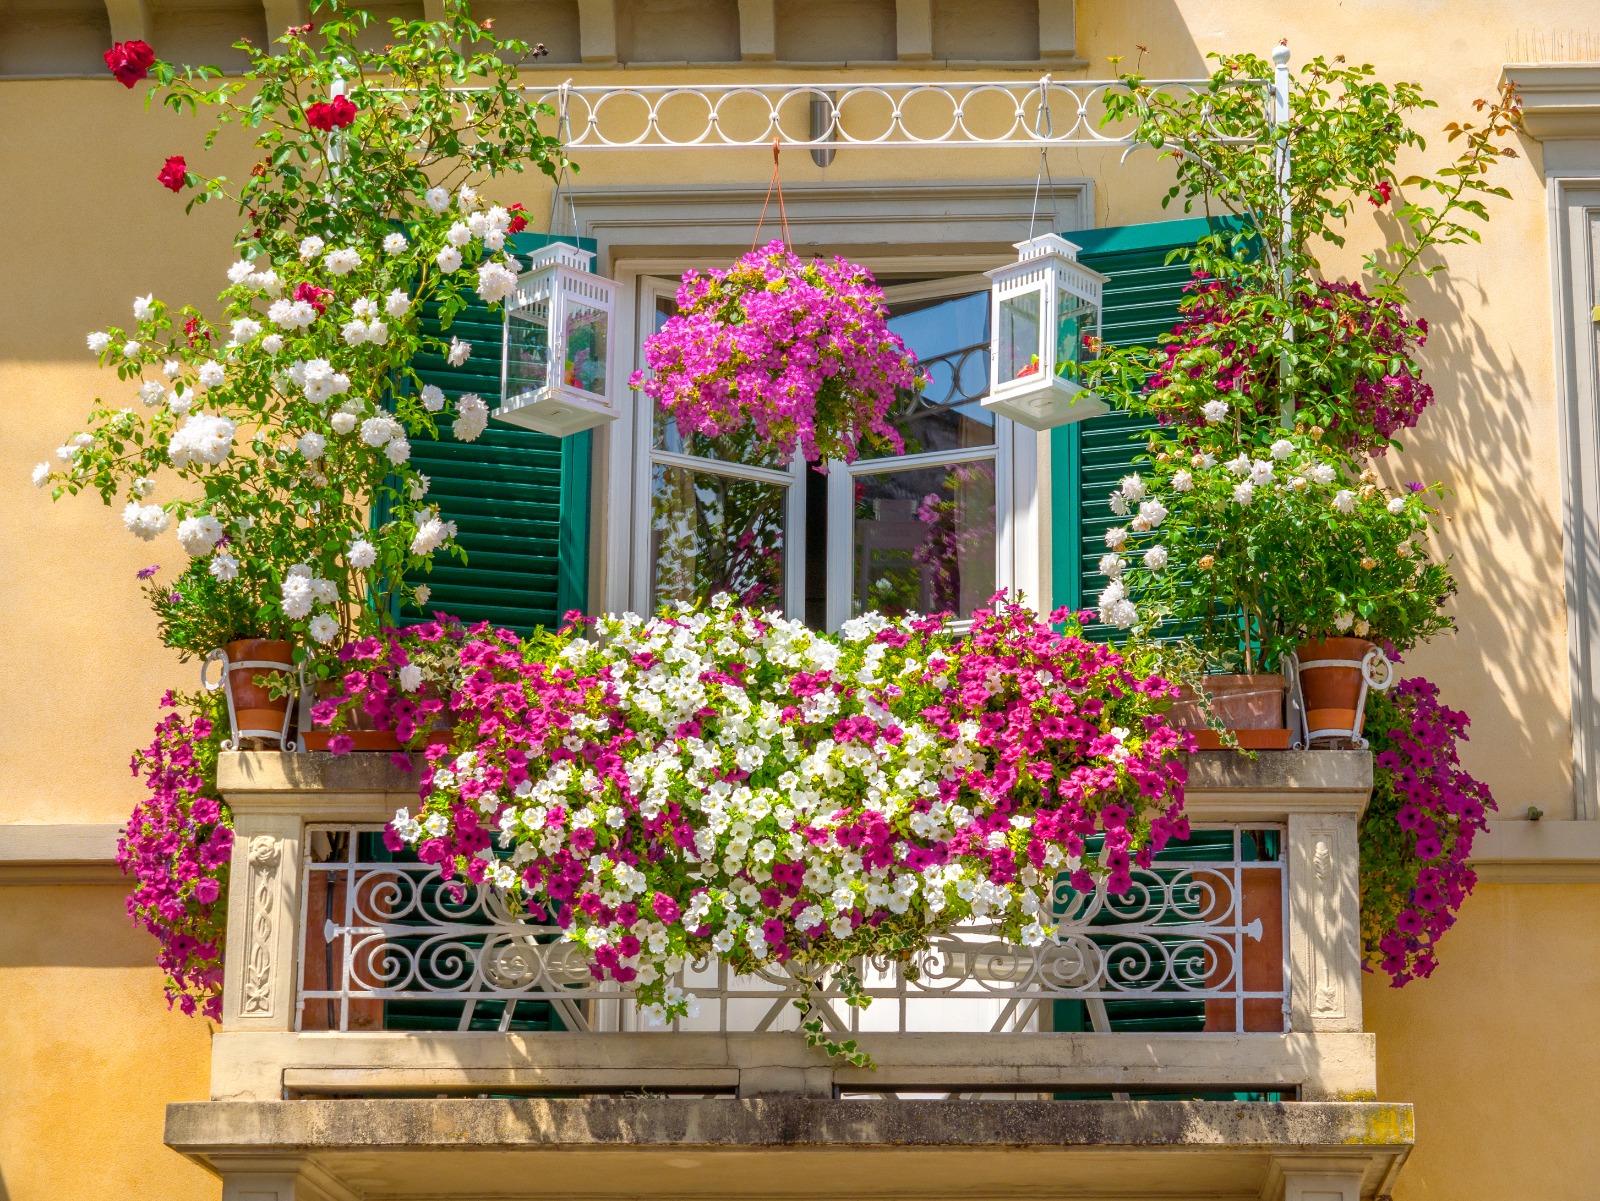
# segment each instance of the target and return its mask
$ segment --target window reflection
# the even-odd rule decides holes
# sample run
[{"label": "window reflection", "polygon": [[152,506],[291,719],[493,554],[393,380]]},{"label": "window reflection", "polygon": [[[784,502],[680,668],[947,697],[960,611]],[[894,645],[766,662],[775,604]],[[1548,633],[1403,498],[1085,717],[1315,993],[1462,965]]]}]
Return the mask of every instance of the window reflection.
[{"label": "window reflection", "polygon": [[787,489],[782,486],[659,464],[653,470],[652,515],[653,604],[691,603],[724,591],[732,594],[740,604],[782,608],[784,591],[784,521]]},{"label": "window reflection", "polygon": [[992,445],[995,440],[993,415],[978,402],[987,394],[989,379],[989,293],[985,291],[954,297],[895,305],[888,325],[916,355],[928,383],[921,393],[903,392],[892,418],[905,439],[907,455]]},{"label": "window reflection", "polygon": [[995,590],[996,567],[995,473],[993,459],[909,471],[858,476],[854,483],[853,612],[875,609],[888,614],[950,612],[963,619],[985,603]]}]

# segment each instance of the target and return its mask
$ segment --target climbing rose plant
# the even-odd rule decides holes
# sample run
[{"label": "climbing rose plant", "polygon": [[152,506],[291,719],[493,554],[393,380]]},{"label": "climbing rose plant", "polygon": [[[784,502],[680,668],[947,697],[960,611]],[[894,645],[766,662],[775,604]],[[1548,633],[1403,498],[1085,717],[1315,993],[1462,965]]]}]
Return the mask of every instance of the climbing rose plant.
[{"label": "climbing rose plant", "polygon": [[1365,728],[1375,753],[1373,794],[1361,825],[1362,939],[1367,966],[1385,972],[1395,988],[1429,975],[1437,967],[1437,942],[1452,925],[1477,879],[1469,864],[1475,836],[1487,830],[1487,814],[1497,808],[1488,787],[1465,771],[1459,760],[1459,744],[1467,739],[1468,717],[1440,703],[1436,686],[1423,678],[1403,679],[1390,693],[1369,693]]},{"label": "climbing rose plant", "polygon": [[144,782],[148,795],[133,810],[118,844],[117,860],[121,870],[135,881],[126,905],[130,917],[160,942],[158,962],[165,975],[167,1000],[184,1011],[220,1020],[227,882],[233,835],[229,814],[215,787],[216,756],[223,730],[218,727],[215,695],[181,696],[168,691],[161,701],[166,713],[156,727],[153,742],[132,756],[131,771]]},{"label": "climbing rose plant", "polygon": [[885,297],[868,270],[841,258],[806,263],[776,240],[744,256],[728,270],[686,273],[677,294],[678,312],[645,342],[646,371],[636,371],[629,381],[675,419],[681,432],[717,437],[735,433],[748,425],[787,462],[798,450],[806,460],[855,460],[863,445],[886,445],[902,453],[904,441],[888,419],[898,391],[917,387],[916,359],[887,325]]},{"label": "climbing rose plant", "polygon": [[[480,626],[460,643],[454,748],[430,747],[417,810],[399,810],[385,835],[394,851],[407,846],[457,884],[491,884],[587,950],[594,976],[632,985],[648,1018],[657,1023],[694,1012],[695,1000],[673,981],[684,964],[713,953],[740,973],[783,968],[808,991],[835,977],[855,1004],[866,1003],[850,965],[862,955],[905,957],[926,947],[932,934],[964,920],[986,921],[1005,939],[1034,946],[1049,938],[1053,884],[1063,875],[1077,888],[1129,889],[1132,867],[1189,831],[1181,810],[1185,769],[1173,754],[1192,745],[1161,716],[1177,689],[1113,649],[1052,628],[1023,606],[1001,603],[977,613],[967,634],[949,633],[941,618],[861,616],[830,636],[772,614],[736,607],[722,594],[709,606],[578,622],[527,642]],[[350,691],[371,690],[371,673],[410,664],[411,652],[367,644],[348,656]],[[426,626],[404,636],[416,647],[441,636]],[[1087,857],[1085,840],[1099,833],[1105,849]],[[402,692],[422,689],[421,673],[399,683]]]}]

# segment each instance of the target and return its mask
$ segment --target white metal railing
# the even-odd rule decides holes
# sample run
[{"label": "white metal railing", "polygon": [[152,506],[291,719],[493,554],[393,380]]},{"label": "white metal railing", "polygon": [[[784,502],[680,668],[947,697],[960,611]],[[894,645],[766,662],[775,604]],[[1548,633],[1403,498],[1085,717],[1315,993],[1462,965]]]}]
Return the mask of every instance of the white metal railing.
[{"label": "white metal railing", "polygon": [[[999,1032],[1058,1029],[1055,1002],[1081,1002],[1076,1029],[1115,1030],[1119,1003],[1158,1002],[1197,1030],[1286,1030],[1289,970],[1284,932],[1288,905],[1281,826],[1232,824],[1210,835],[1206,850],[1136,870],[1133,889],[1119,897],[1058,887],[1055,938],[1039,948],[1012,947],[978,924],[938,936],[929,950],[905,963],[862,963],[860,974],[873,1003],[866,1011],[849,1008],[836,988],[822,995],[822,1018],[838,1032]],[[470,889],[456,902],[431,864],[384,861],[377,853],[379,825],[309,826],[302,866],[298,1022],[301,1030],[355,1030],[391,1027],[472,1030],[547,1028],[599,1032],[642,1028],[627,988],[592,979],[581,948],[561,940],[557,927],[511,912],[495,889]],[[761,1031],[795,1026],[795,983],[780,971],[743,976],[712,960],[686,967],[680,984],[700,999],[699,1015],[672,1023],[676,1030]]]},{"label": "white metal railing", "polygon": [[[565,149],[571,151],[766,147],[776,141],[786,147],[821,150],[860,147],[988,146],[1023,147],[1130,145],[1136,121],[1104,124],[1106,93],[1127,87],[1117,80],[1063,80],[1047,75],[1035,80],[748,83],[677,85],[564,85],[527,91],[556,112]],[[1200,94],[1210,86],[1209,80],[1149,80],[1148,86],[1171,93]],[[1264,107],[1270,103],[1274,80],[1241,80],[1237,87],[1260,90]]]}]

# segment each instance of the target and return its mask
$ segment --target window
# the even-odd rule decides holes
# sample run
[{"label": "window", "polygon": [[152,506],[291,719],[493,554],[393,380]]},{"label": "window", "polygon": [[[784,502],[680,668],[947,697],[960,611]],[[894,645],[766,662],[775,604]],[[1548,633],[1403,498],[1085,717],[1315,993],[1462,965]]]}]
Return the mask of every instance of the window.
[{"label": "window", "polygon": [[[634,553],[635,603],[646,609],[728,590],[746,603],[781,606],[788,615],[832,628],[868,608],[891,613],[951,611],[963,620],[1011,580],[1013,457],[1026,454],[1031,491],[1033,436],[981,407],[989,379],[989,290],[984,276],[961,275],[888,286],[892,328],[917,355],[930,382],[921,393],[903,395],[892,418],[906,443],[905,454],[829,464],[826,475],[798,462],[784,468],[746,433],[715,439],[684,435],[645,398],[638,398],[636,470],[649,483],[636,491]],[[640,345],[674,313],[675,282],[658,276],[639,280],[638,321]]]}]

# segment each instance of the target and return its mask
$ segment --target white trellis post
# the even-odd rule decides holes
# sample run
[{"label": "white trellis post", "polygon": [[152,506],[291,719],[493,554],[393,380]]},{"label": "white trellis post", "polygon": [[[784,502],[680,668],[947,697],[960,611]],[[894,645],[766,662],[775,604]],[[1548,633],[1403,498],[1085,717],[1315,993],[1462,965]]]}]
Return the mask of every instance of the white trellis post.
[{"label": "white trellis post", "polygon": [[[1290,259],[1293,243],[1293,218],[1290,188],[1291,158],[1289,129],[1290,115],[1290,51],[1285,41],[1274,48],[1271,57],[1274,66],[1270,104],[1270,123],[1277,133],[1273,154],[1274,176],[1280,203],[1280,272],[1286,300],[1293,285],[1293,269]],[[1280,424],[1286,429],[1293,429],[1295,408],[1289,387],[1293,372],[1287,351],[1280,358]],[[1286,316],[1283,331],[1286,342],[1293,342],[1292,318]]]}]

